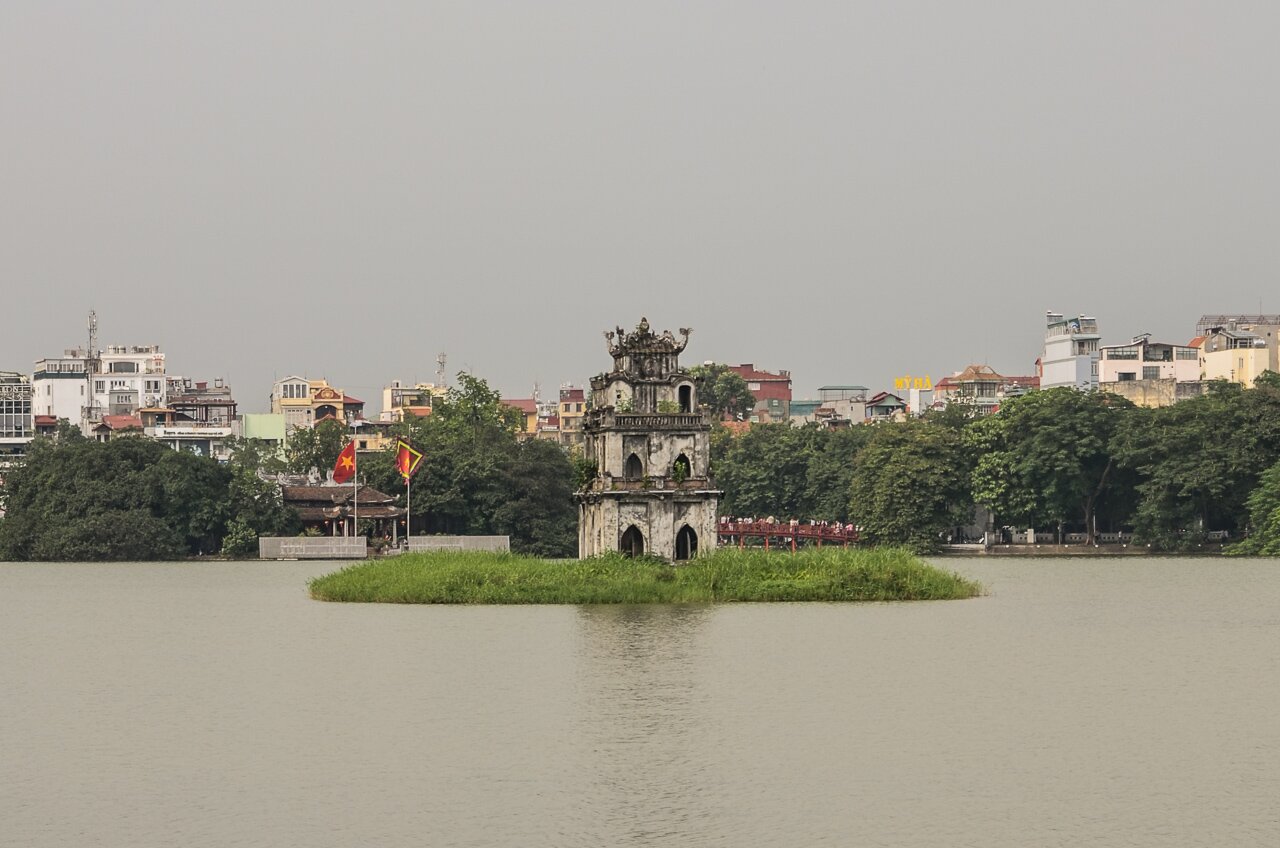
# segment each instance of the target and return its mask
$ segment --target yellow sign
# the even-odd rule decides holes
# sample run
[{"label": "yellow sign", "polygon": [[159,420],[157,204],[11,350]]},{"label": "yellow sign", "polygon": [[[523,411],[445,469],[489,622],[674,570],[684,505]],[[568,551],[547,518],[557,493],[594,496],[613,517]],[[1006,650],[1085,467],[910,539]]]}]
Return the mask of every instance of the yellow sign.
[{"label": "yellow sign", "polygon": [[894,378],[895,390],[899,391],[912,389],[921,390],[930,390],[934,387],[931,378],[927,375],[922,377],[907,375],[906,376]]}]

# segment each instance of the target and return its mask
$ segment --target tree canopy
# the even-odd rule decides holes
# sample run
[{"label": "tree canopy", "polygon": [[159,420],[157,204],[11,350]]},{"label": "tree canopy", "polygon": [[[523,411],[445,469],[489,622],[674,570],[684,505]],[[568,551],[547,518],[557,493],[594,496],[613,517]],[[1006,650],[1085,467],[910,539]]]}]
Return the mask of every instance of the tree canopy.
[{"label": "tree canopy", "polygon": [[65,434],[59,438],[36,438],[23,465],[7,470],[1,491],[7,515],[0,523],[0,560],[125,560],[170,559],[188,555],[219,553],[231,527],[246,527],[258,532],[285,532],[294,525],[294,515],[268,494],[256,475],[186,452],[177,452],[141,436],[119,436],[104,444]]},{"label": "tree canopy", "polygon": [[694,380],[699,405],[704,405],[719,416],[726,414],[740,420],[749,417],[755,405],[756,401],[745,380],[725,364],[716,363],[694,366],[688,370]]}]

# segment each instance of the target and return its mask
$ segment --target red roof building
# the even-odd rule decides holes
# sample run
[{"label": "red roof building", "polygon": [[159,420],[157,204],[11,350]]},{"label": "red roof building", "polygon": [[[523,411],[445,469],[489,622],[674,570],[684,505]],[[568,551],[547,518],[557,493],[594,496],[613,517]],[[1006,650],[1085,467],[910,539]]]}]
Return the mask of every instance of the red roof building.
[{"label": "red roof building", "polygon": [[789,421],[792,396],[791,378],[788,371],[770,372],[756,369],[752,363],[728,366],[729,370],[743,378],[757,401],[751,418],[761,423]]}]

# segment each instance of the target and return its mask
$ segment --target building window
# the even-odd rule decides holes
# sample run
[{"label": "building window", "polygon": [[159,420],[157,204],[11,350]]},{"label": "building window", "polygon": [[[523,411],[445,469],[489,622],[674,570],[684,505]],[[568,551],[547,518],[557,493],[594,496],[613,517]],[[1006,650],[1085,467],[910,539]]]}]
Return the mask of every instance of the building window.
[{"label": "building window", "polygon": [[104,393],[106,389],[105,385],[105,381],[99,380],[95,382],[95,393]]},{"label": "building window", "polygon": [[1160,367],[1158,366],[1143,366],[1143,380],[1156,380],[1161,378]]},{"label": "building window", "polygon": [[1121,382],[1134,381],[1136,378],[1136,372],[1117,372],[1117,380]]}]

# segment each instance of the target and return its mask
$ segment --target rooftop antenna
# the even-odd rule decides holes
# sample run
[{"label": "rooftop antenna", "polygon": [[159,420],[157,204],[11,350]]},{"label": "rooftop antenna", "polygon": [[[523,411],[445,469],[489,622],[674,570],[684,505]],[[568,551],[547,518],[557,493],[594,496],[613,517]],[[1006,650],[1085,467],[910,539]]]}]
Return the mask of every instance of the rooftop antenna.
[{"label": "rooftop antenna", "polygon": [[88,314],[88,340],[87,357],[91,360],[95,358],[95,353],[98,342],[98,324],[95,310],[91,309]]},{"label": "rooftop antenna", "polygon": [[437,379],[437,385],[441,388],[445,388],[446,384],[446,368],[447,356],[445,352],[440,352],[437,357],[437,369],[436,373]]}]

